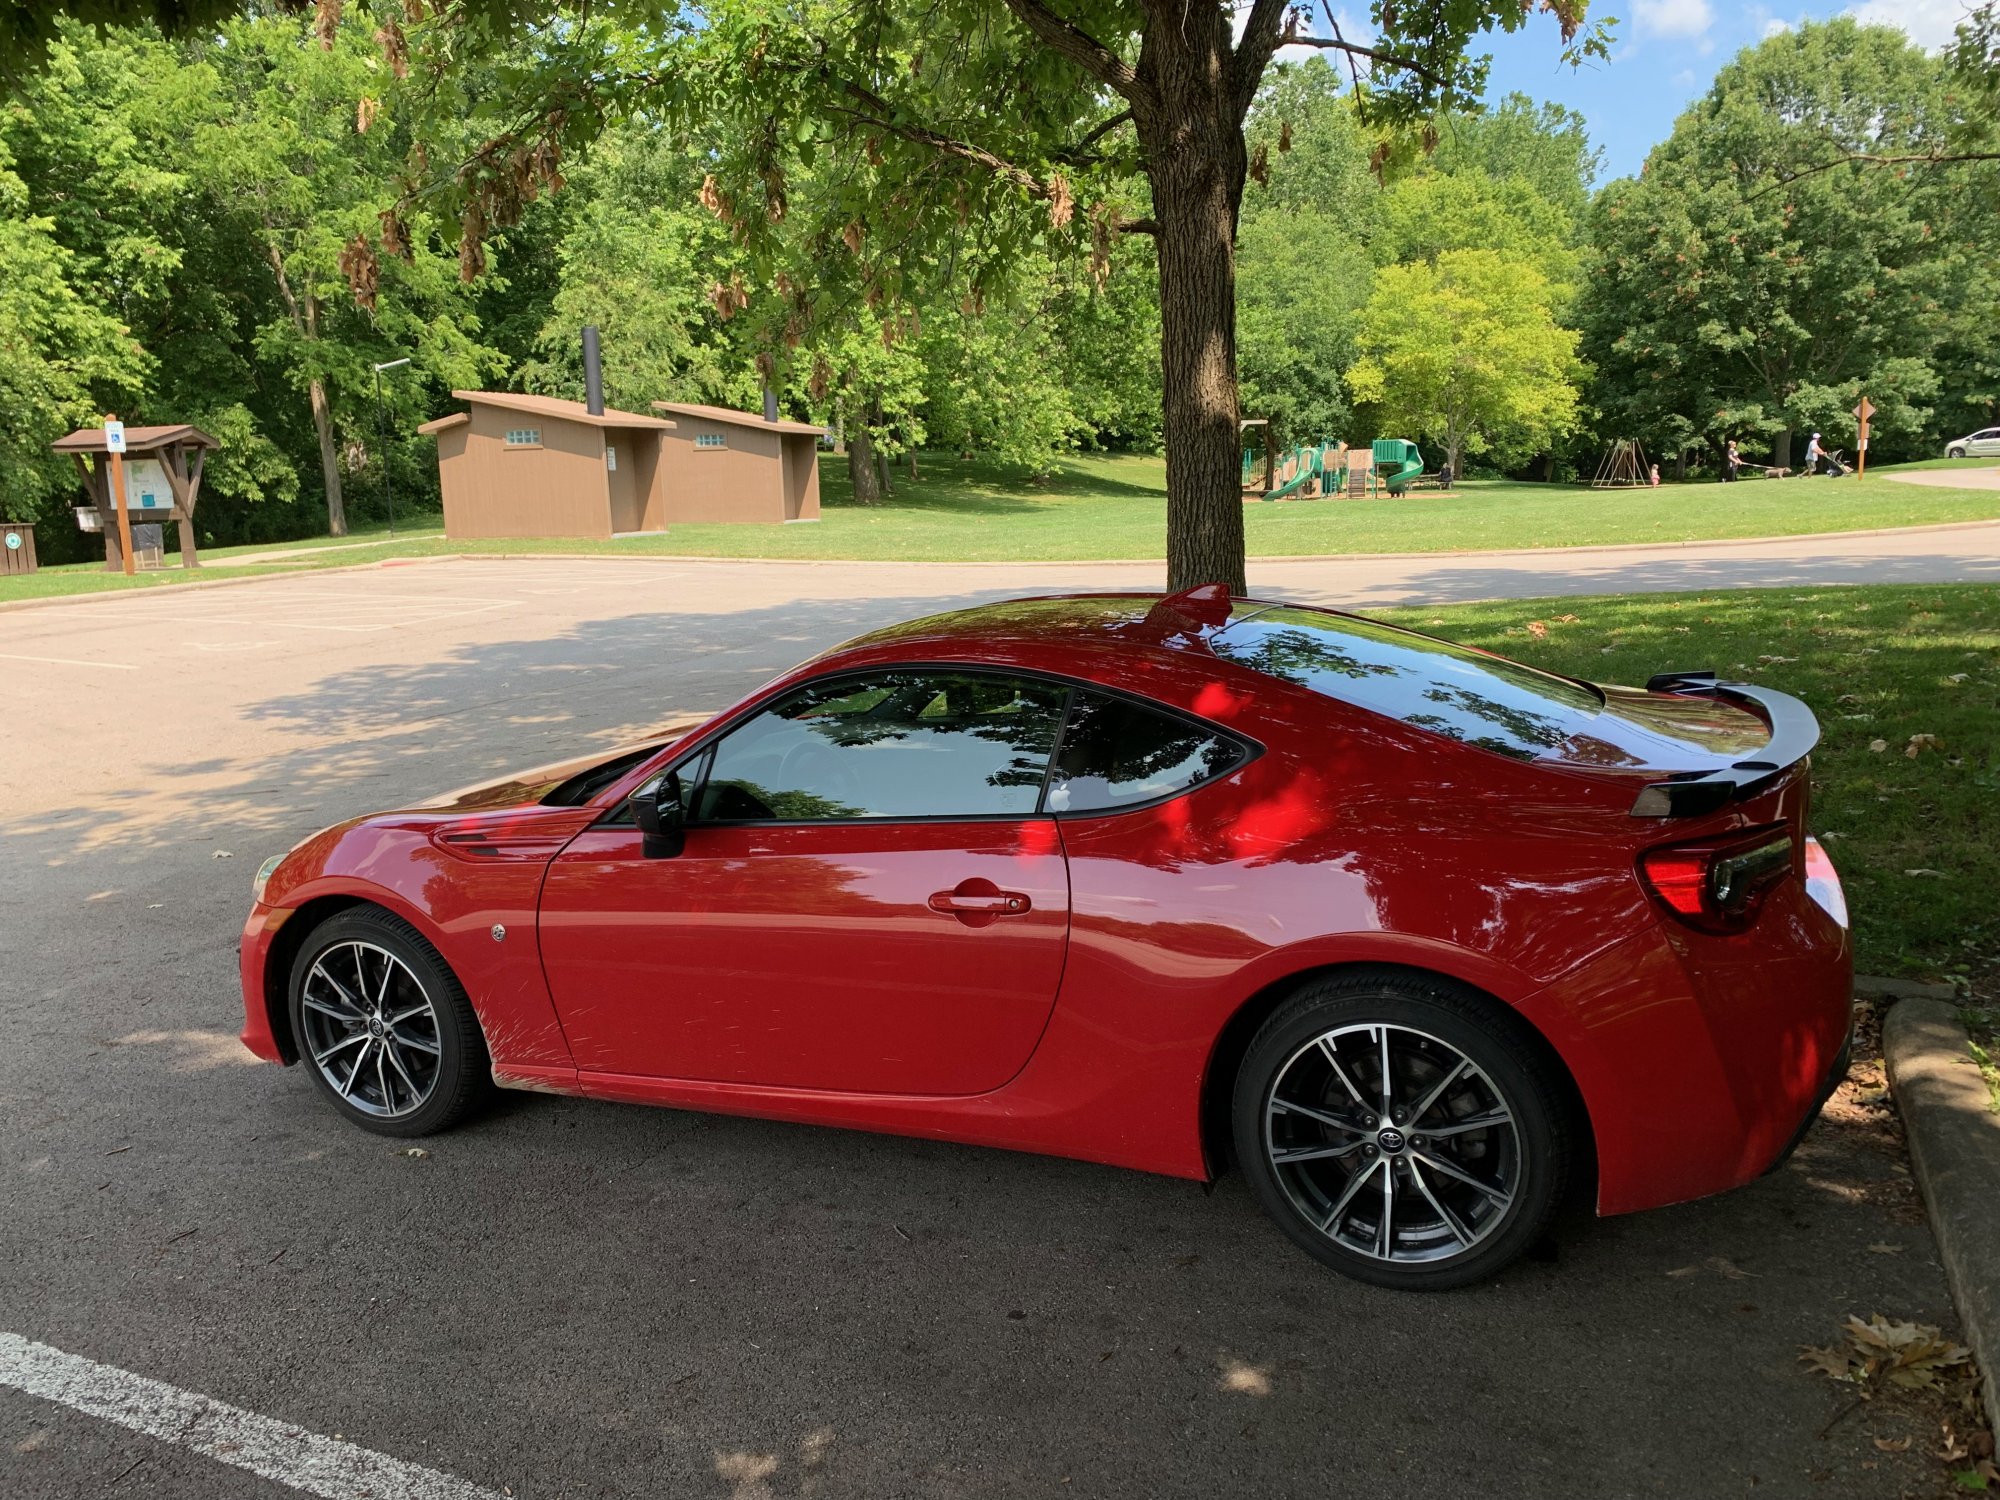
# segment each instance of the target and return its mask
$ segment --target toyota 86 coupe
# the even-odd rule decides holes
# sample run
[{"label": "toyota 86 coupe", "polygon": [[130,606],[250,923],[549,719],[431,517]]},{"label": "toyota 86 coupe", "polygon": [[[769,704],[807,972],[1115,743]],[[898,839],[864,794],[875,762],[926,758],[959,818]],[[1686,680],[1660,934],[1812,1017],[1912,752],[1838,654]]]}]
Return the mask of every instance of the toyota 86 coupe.
[{"label": "toyota 86 coupe", "polygon": [[1330,1267],[1380,1286],[1437,1290],[1488,1277],[1533,1243],[1572,1183],[1611,1215],[1716,1194],[1781,1163],[1847,1069],[1852,964],[1841,884],[1807,825],[1814,716],[1796,698],[1696,671],[1660,675],[1642,689],[1581,682],[1351,614],[1231,596],[1214,585],[1173,593],[1029,599],[937,615],[866,635],[797,668],[689,733],[328,828],[262,868],[240,950],[248,1048],[265,1060],[299,1064],[342,1117],[387,1136],[422,1136],[461,1120],[493,1085],[920,1136],[1044,1153],[1205,1181],[1233,1161],[1284,1233]]}]

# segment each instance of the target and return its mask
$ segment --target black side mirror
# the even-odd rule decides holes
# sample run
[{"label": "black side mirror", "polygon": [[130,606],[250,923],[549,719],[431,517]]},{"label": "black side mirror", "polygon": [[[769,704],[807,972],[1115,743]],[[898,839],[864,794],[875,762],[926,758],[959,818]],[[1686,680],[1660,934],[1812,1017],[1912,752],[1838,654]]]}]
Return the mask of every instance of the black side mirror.
[{"label": "black side mirror", "polygon": [[679,776],[673,772],[633,794],[629,800],[642,835],[642,854],[649,859],[676,857],[684,849],[686,815]]}]

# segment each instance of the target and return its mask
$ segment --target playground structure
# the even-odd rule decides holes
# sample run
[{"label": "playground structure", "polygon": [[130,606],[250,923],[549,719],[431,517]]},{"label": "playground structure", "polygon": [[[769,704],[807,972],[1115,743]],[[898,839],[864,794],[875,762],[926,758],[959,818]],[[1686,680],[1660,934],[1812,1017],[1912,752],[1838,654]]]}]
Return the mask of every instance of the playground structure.
[{"label": "playground structure", "polygon": [[1399,498],[1414,488],[1450,488],[1447,476],[1426,474],[1418,445],[1406,439],[1377,439],[1367,445],[1352,447],[1340,441],[1294,447],[1280,455],[1272,444],[1270,424],[1259,418],[1242,423],[1246,436],[1252,428],[1260,430],[1264,441],[1259,448],[1244,448],[1241,481],[1244,500],[1271,501],[1320,498],[1364,499],[1383,494]]},{"label": "playground structure", "polygon": [[1608,443],[1590,487],[1596,489],[1627,487],[1648,487],[1650,483],[1649,469],[1643,448],[1637,440],[1617,439]]}]

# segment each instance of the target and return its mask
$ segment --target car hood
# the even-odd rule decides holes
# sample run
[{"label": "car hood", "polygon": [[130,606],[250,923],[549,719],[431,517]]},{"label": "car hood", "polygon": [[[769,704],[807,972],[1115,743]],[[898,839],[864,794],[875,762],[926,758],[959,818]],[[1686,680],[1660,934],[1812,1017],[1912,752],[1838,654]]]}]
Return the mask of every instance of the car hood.
[{"label": "car hood", "polygon": [[617,759],[654,753],[708,722],[710,715],[690,714],[668,719],[643,736],[613,747],[472,784],[411,805],[403,810],[436,813],[469,813],[541,803],[564,783]]}]

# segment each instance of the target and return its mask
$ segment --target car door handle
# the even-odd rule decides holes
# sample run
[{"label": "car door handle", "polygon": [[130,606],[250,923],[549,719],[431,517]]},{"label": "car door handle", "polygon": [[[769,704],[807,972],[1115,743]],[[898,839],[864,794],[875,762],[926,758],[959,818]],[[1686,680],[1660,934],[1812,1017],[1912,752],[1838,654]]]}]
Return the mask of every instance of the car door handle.
[{"label": "car door handle", "polygon": [[990,881],[976,878],[963,881],[953,889],[934,893],[928,898],[928,906],[933,911],[954,916],[963,922],[982,925],[1000,916],[1025,914],[1032,910],[1032,901],[1025,893],[1001,890]]}]

